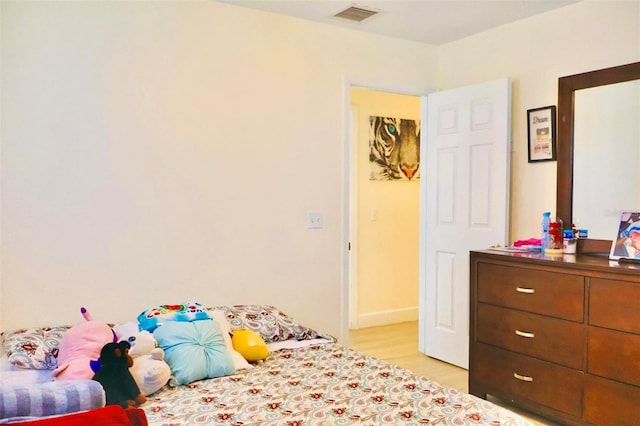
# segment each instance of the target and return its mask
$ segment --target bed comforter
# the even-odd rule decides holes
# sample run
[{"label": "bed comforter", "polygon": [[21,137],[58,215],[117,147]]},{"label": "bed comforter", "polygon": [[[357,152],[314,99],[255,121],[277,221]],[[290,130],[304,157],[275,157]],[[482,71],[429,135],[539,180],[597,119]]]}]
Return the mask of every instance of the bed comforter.
[{"label": "bed comforter", "polygon": [[282,349],[271,353],[268,359],[250,370],[244,370],[235,375],[199,381],[173,388],[167,386],[151,396],[143,406],[150,425],[243,425],[401,425],[531,425],[528,421],[492,403],[444,386],[404,369],[365,355],[332,342],[293,349]]}]

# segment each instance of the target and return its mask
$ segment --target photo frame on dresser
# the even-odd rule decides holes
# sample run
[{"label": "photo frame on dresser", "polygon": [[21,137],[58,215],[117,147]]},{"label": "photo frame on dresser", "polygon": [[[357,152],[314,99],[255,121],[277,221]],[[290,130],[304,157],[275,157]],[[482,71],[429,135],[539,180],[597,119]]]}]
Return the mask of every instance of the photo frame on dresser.
[{"label": "photo frame on dresser", "polygon": [[636,211],[626,211],[621,213],[620,219],[616,235],[612,242],[609,259],[613,260],[624,261],[640,262],[640,212]]}]

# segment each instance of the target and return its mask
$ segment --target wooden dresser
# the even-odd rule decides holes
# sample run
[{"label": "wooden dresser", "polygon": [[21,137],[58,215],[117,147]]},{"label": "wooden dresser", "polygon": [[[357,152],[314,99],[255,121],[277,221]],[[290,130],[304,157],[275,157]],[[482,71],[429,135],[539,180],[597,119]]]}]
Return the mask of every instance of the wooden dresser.
[{"label": "wooden dresser", "polygon": [[640,425],[640,266],[611,264],[605,257],[581,255],[550,257],[538,253],[516,254],[488,250],[470,253],[470,348],[469,393],[486,399],[488,394],[564,424],[589,424],[613,426]]}]

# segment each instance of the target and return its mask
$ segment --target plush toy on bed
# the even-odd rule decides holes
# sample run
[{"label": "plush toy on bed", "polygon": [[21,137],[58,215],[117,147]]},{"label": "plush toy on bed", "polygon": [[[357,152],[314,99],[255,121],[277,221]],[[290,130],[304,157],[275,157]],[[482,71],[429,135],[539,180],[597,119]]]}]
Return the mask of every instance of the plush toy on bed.
[{"label": "plush toy on bed", "polygon": [[129,354],[130,345],[127,341],[123,341],[116,343],[109,343],[105,344],[100,353],[100,370],[93,376],[93,380],[97,381],[101,384],[105,391],[107,405],[119,405],[125,408],[130,407],[136,407],[146,401],[146,397],[141,392],[129,370],[134,363],[133,359]]},{"label": "plush toy on bed", "polygon": [[58,367],[51,373],[55,380],[72,380],[81,379],[90,380],[94,374],[91,368],[90,363],[98,358],[102,347],[107,343],[117,341],[116,334],[109,325],[103,322],[93,320],[87,310],[83,307],[81,311],[85,321],[72,327],[63,335],[58,348]]},{"label": "plush toy on bed", "polygon": [[233,332],[232,341],[234,349],[242,355],[247,361],[252,362],[262,361],[268,357],[269,351],[267,346],[263,338],[259,334],[252,330],[246,329],[238,329]]},{"label": "plush toy on bed", "polygon": [[162,348],[157,347],[157,343],[152,334],[146,331],[141,331],[126,337],[120,335],[120,340],[126,340],[131,346],[129,354],[133,359],[133,365],[129,369],[141,392],[146,396],[150,395],[160,389],[169,381],[171,374],[170,366],[164,360],[164,352]]}]

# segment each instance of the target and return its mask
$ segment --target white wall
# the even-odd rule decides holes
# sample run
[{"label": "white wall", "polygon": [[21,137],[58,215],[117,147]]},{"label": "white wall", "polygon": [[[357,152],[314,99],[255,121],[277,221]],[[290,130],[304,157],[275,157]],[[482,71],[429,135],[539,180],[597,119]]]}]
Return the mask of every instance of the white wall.
[{"label": "white wall", "polygon": [[[555,162],[527,164],[526,109],[557,104],[557,77],[640,60],[639,2],[581,2],[437,48],[363,34],[212,2],[0,2],[1,11],[1,219],[0,329],[79,321],[78,306],[88,306],[96,318],[113,321],[127,320],[149,305],[194,299],[206,304],[273,303],[307,324],[338,335],[344,330],[343,254],[346,88],[348,80],[372,87],[399,87],[407,93],[421,93],[431,86],[449,88],[508,76],[514,81],[511,238],[526,238],[538,234],[540,211],[555,208]],[[323,212],[325,228],[319,231],[305,229],[308,210]]]},{"label": "white wall", "polygon": [[488,31],[468,38],[439,47],[438,78],[440,88],[451,88],[503,77],[510,77],[513,83],[512,122],[513,146],[511,189],[511,240],[539,237],[542,211],[555,211],[556,183],[556,162],[528,163],[526,110],[551,105],[557,105],[557,86],[559,77],[628,63],[640,61],[640,1],[582,1],[577,3]]},{"label": "white wall", "polygon": [[[110,321],[129,321],[149,305],[197,300],[207,305],[242,303],[274,304],[307,325],[341,336],[346,320],[342,314],[344,204],[345,200],[345,88],[347,79],[399,86],[411,92],[422,92],[435,81],[435,48],[414,43],[373,36],[213,2],[2,2],[2,194],[2,252],[0,329],[78,322],[80,305],[88,307],[95,318]],[[323,213],[324,230],[310,230],[305,226],[308,211]],[[390,66],[389,51],[403,67]]]}]

